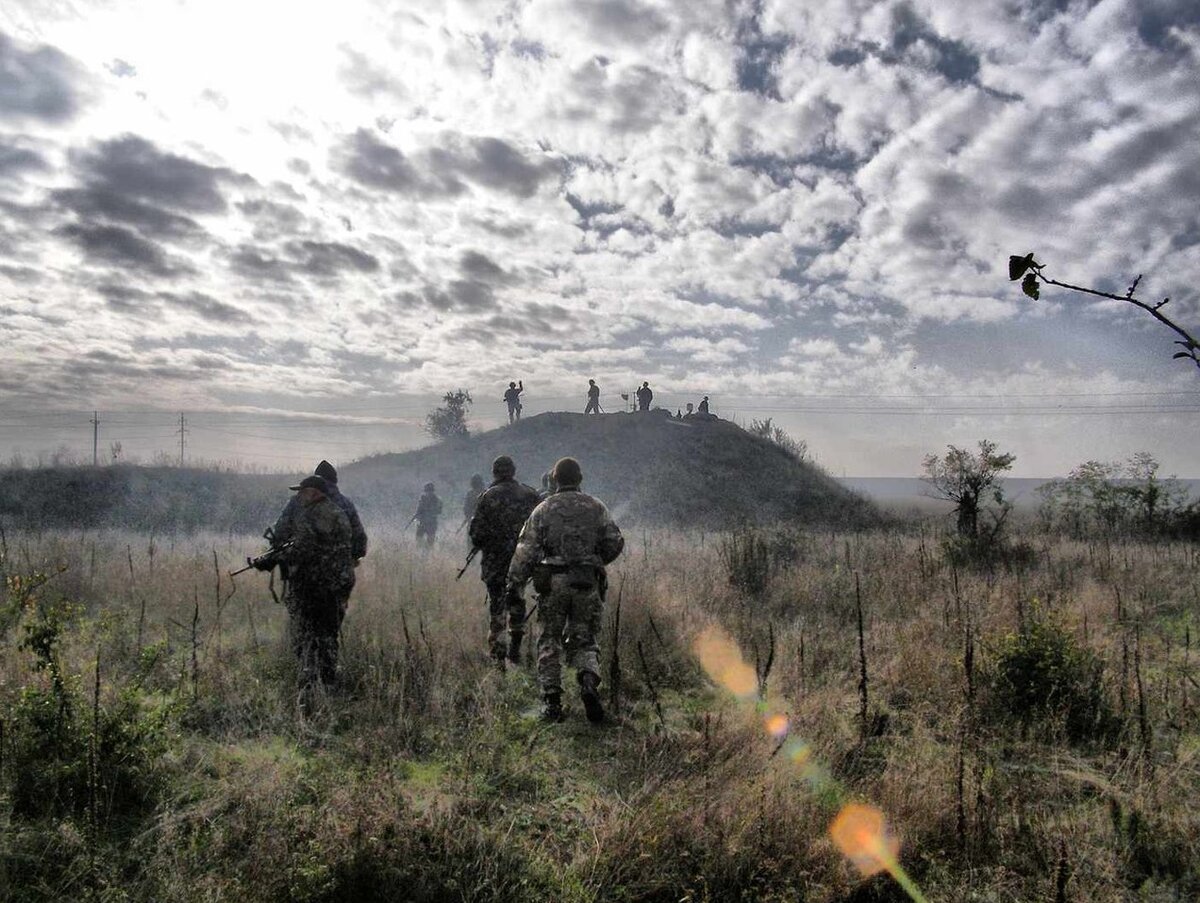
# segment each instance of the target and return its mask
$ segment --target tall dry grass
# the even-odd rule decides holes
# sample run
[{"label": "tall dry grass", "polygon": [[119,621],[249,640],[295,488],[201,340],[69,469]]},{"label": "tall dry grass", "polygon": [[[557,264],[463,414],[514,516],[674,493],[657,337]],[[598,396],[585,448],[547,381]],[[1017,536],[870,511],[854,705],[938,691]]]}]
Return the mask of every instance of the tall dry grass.
[{"label": "tall dry grass", "polygon": [[[631,530],[626,553],[612,570],[602,661],[607,685],[620,676],[619,716],[597,730],[577,710],[563,726],[540,725],[531,664],[501,677],[488,666],[484,593],[478,579],[453,580],[463,549],[451,541],[426,554],[401,537],[378,538],[361,566],[344,631],[340,685],[306,715],[298,706],[294,670],[283,643],[286,614],[271,601],[263,574],[226,575],[255,539],[214,534],[178,539],[112,532],[8,534],[3,568],[9,581],[0,650],[0,898],[18,900],[857,900],[902,898],[886,875],[863,880],[830,844],[826,828],[841,804],[859,798],[881,807],[901,839],[901,861],[931,899],[1192,899],[1200,890],[1198,731],[1195,634],[1200,553],[1183,544],[1090,544],[1028,536],[1037,553],[1015,570],[959,571],[944,563],[935,534],[917,528],[856,534],[770,532],[764,589],[748,596],[730,583],[721,534]],[[1049,622],[1103,666],[1098,687],[1112,719],[1087,736],[1071,737],[1052,705],[1037,718],[1016,718],[999,703],[994,667],[1006,641]],[[757,709],[711,684],[690,649],[694,637],[713,623],[723,625],[758,672],[765,698]],[[783,712],[819,768],[801,767],[761,725],[763,710]],[[65,681],[57,692],[35,641],[48,635]]]}]

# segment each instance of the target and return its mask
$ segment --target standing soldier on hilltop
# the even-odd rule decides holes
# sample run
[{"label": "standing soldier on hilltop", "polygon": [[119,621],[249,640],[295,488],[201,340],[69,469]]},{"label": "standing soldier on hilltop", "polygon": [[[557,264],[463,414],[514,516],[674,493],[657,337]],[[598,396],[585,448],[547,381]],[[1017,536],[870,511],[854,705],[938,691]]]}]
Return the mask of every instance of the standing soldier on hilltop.
[{"label": "standing soldier on hilltop", "polygon": [[538,642],[538,676],[544,700],[543,721],[562,721],[562,662],[565,633],[569,638],[570,657],[576,668],[587,718],[594,723],[603,720],[604,712],[598,688],[600,684],[598,639],[603,621],[603,590],[607,582],[605,567],[620,555],[625,541],[603,503],[581,491],[582,471],[575,458],[561,458],[552,469],[559,490],[536,507],[523,528],[507,575],[511,591],[519,591],[532,576],[539,599],[539,621],[543,627]]},{"label": "standing soldier on hilltop", "polygon": [[587,404],[585,408],[584,414],[597,414],[601,413],[599,404],[600,390],[596,384],[594,379],[589,379],[589,388],[587,392]]},{"label": "standing soldier on hilltop", "polygon": [[431,482],[425,484],[423,493],[419,500],[417,510],[412,519],[417,522],[417,530],[416,535],[418,542],[424,537],[428,546],[432,546],[435,541],[439,517],[443,510],[443,504],[435,493],[435,484]]},{"label": "standing soldier on hilltop", "polygon": [[[289,634],[298,662],[302,707],[311,704],[311,693],[317,683],[332,685],[336,676],[340,627],[355,580],[352,550],[353,536],[349,518],[330,496],[327,480],[313,474],[291,488],[297,492],[275,526],[273,545],[291,544],[280,556],[285,585],[284,602],[289,614]],[[264,567],[274,567],[274,561]]]},{"label": "standing soldier on hilltop", "polygon": [[[520,591],[508,591],[507,580],[508,570],[521,529],[539,501],[538,492],[516,481],[516,467],[511,457],[503,455],[496,458],[492,465],[493,483],[480,497],[469,530],[472,547],[482,550],[481,578],[487,587],[490,617],[488,639],[490,653],[498,668],[504,671],[506,659],[515,665],[519,663],[520,649],[524,633],[525,603]],[[507,649],[503,640],[506,627],[508,632]]]},{"label": "standing soldier on hilltop", "polygon": [[646,412],[650,411],[650,405],[653,398],[653,392],[648,385],[648,381],[644,381],[642,387],[638,388],[635,394],[637,399],[639,411]]},{"label": "standing soldier on hilltop", "polygon": [[511,382],[503,397],[507,405],[509,421],[510,424],[521,419],[522,404],[520,402],[520,396],[523,391],[523,380],[516,383]]}]

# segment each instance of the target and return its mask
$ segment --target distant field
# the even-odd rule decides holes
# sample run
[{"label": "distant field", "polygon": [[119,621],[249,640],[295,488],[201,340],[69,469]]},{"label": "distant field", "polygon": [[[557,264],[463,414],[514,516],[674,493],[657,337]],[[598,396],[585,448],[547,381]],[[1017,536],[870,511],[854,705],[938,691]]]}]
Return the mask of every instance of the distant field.
[{"label": "distant field", "polygon": [[[841,477],[837,480],[848,488],[864,495],[877,503],[892,506],[909,504],[930,510],[949,510],[949,504],[929,497],[929,485],[915,477]],[[1051,478],[1004,478],[1002,482],[1006,495],[1017,508],[1034,508],[1042,501],[1036,490]],[[1200,479],[1181,479],[1176,482],[1187,488],[1192,498],[1200,498]]]}]

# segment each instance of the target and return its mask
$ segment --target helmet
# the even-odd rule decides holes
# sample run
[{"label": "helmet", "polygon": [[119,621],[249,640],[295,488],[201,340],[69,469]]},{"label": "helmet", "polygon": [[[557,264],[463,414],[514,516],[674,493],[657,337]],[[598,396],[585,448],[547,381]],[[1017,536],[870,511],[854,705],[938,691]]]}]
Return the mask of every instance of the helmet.
[{"label": "helmet", "polygon": [[326,460],[323,460],[315,467],[314,474],[323,478],[329,483],[337,484],[337,472],[333,465]]},{"label": "helmet", "polygon": [[483,478],[480,474],[476,474],[471,477],[470,483],[472,487],[479,488],[483,486],[484,482]]},{"label": "helmet", "polygon": [[510,477],[514,476],[516,472],[515,464],[510,456],[506,455],[501,455],[494,460],[492,466],[492,475],[497,478]]},{"label": "helmet", "polygon": [[516,383],[512,381],[510,381],[509,386],[509,388],[516,388]]},{"label": "helmet", "polygon": [[424,492],[433,492],[435,489],[435,483],[429,482],[424,485]]},{"label": "helmet", "polygon": [[582,481],[582,470],[577,460],[570,457],[565,457],[558,460],[554,466],[551,476],[553,481],[560,487],[578,487]]},{"label": "helmet", "polygon": [[595,380],[593,379],[588,379],[589,385],[593,385],[595,384]]}]

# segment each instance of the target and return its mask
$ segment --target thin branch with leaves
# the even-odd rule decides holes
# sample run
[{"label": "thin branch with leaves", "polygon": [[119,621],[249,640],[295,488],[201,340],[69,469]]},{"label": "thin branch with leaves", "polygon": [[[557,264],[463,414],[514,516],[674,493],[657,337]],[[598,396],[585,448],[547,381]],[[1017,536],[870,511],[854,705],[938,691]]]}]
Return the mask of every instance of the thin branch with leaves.
[{"label": "thin branch with leaves", "polygon": [[1009,259],[1009,276],[1011,281],[1021,280],[1022,291],[1028,296],[1036,300],[1040,298],[1040,287],[1042,283],[1103,298],[1129,303],[1145,311],[1180,336],[1174,343],[1181,346],[1183,350],[1175,353],[1172,359],[1188,359],[1200,369],[1200,341],[1160,311],[1170,302],[1169,296],[1156,304],[1149,304],[1134,297],[1142,275],[1136,277],[1124,295],[1120,295],[1064,282],[1045,276],[1045,265],[1034,260],[1034,254],[1012,255]]}]

